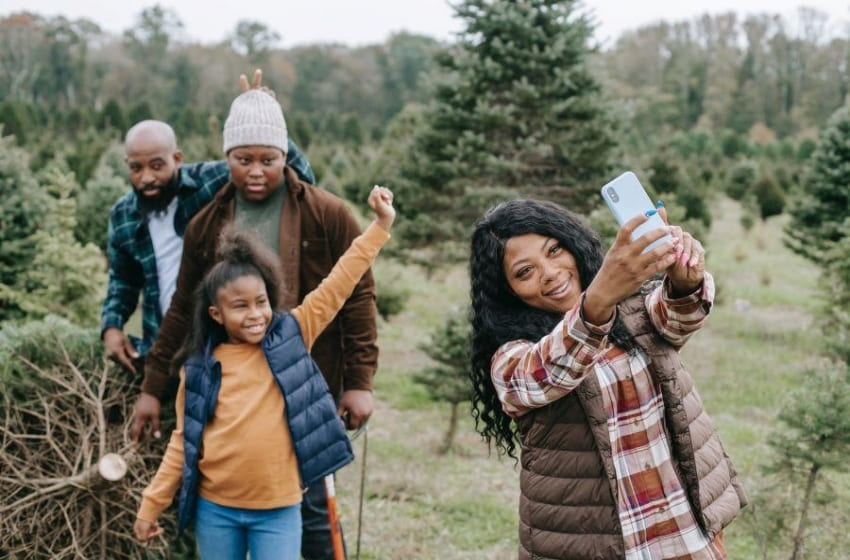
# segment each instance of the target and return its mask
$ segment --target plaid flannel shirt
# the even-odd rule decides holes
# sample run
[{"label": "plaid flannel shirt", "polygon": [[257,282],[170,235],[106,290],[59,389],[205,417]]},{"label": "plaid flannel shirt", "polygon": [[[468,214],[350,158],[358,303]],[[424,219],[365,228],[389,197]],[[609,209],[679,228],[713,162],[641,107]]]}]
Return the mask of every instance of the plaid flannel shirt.
[{"label": "plaid flannel shirt", "polygon": [[[602,392],[618,486],[618,508],[627,559],[666,558],[712,560],[725,558],[721,535],[710,542],[698,525],[674,465],[664,419],[664,405],[659,386],[652,381],[646,356],[641,350],[631,355],[608,343],[607,334],[613,323],[597,326],[587,324],[580,318],[577,304],[551,333],[535,343],[528,341],[512,341],[499,348],[492,360],[492,379],[506,413],[514,417],[520,416],[534,408],[544,406],[568,394],[588,375],[596,375]],[[702,289],[686,297],[674,299],[666,297],[664,283],[646,296],[646,306],[655,329],[674,346],[679,347],[703,325],[713,303],[714,287],[712,276],[706,274]]]},{"label": "plaid flannel shirt", "polygon": [[[142,338],[131,337],[140,354],[145,355],[153,343],[163,317],[159,302],[159,285],[154,250],[146,222],[138,207],[135,192],[131,190],[114,204],[110,212],[108,227],[107,256],[109,263],[109,278],[106,296],[102,307],[101,324],[101,336],[106,329],[113,327],[123,329],[126,322],[138,306],[140,292],[142,296]],[[227,162],[221,161],[181,165],[177,196],[178,202],[174,223],[176,234],[182,237],[190,220],[231,179]],[[314,183],[315,179],[308,160],[290,139],[286,163],[305,181]]]}]

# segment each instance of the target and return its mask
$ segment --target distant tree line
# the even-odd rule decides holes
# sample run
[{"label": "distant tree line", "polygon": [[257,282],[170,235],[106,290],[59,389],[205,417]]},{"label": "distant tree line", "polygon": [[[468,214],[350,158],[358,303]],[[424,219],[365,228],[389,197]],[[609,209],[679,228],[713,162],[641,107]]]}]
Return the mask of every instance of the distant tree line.
[{"label": "distant tree line", "polygon": [[[324,186],[350,196],[374,181],[393,182],[404,191],[408,221],[401,238],[415,246],[463,236],[458,222],[468,222],[483,206],[509,192],[554,198],[583,210],[595,207],[594,188],[620,168],[634,168],[656,193],[675,197],[694,224],[710,225],[706,193],[721,190],[747,203],[761,218],[782,212],[786,197],[799,180],[799,164],[811,153],[818,130],[844,101],[850,81],[850,43],[846,37],[827,37],[827,15],[802,8],[795,29],[779,16],[761,13],[742,19],[731,13],[672,23],[662,22],[625,33],[603,52],[592,45],[592,26],[573,1],[530,0],[504,11],[487,2],[461,2],[457,14],[469,24],[453,45],[402,32],[379,44],[356,48],[327,43],[281,50],[279,33],[258,21],[241,20],[219,44],[194,44],[181,37],[183,24],[174,12],[155,4],[139,13],[133,26],[117,37],[90,21],[16,13],[0,20],[0,124],[28,153],[34,170],[61,156],[82,185],[91,178],[100,156],[132,123],[145,118],[160,118],[173,124],[190,159],[220,157],[220,128],[236,89],[236,76],[260,66],[285,109],[292,137],[311,155]],[[430,214],[441,213],[445,227],[436,227]]]},{"label": "distant tree line", "polygon": [[[0,19],[0,90],[7,133],[15,124],[8,105],[16,106],[19,119],[73,131],[87,124],[111,125],[117,128],[141,116],[153,114],[173,122],[183,133],[206,132],[208,114],[224,115],[233,92],[234,76],[260,65],[266,68],[266,78],[285,106],[320,130],[332,114],[338,122],[329,125],[340,130],[347,115],[355,115],[366,133],[380,129],[408,103],[428,101],[429,89],[423,78],[433,66],[433,55],[447,46],[427,37],[402,33],[390,37],[385,43],[356,48],[326,43],[284,50],[275,46],[281,35],[263,23],[249,20],[237,21],[231,34],[217,44],[203,45],[181,39],[182,22],[174,12],[155,4],[139,13],[133,26],[118,37],[110,34],[88,19],[71,20],[22,12]],[[735,14],[705,15],[690,21],[662,22],[624,33],[609,49],[591,54],[591,69],[611,98],[621,100],[624,115],[639,134],[648,135],[665,130],[731,130],[737,133],[760,135],[760,140],[809,133],[823,125],[831,113],[844,102],[850,83],[850,44],[847,37],[828,35],[828,15],[810,8],[799,8],[798,24],[793,27],[781,16],[764,13],[741,18]],[[122,114],[102,115],[111,101],[117,104]]]},{"label": "distant tree line", "polygon": [[133,122],[152,116],[170,122],[181,137],[208,133],[211,117],[218,128],[238,87],[236,77],[261,66],[265,72],[265,83],[275,90],[301,143],[307,146],[315,133],[329,140],[362,142],[380,134],[385,124],[407,103],[427,99],[422,78],[439,43],[431,38],[402,33],[390,37],[385,44],[353,49],[337,45],[318,45],[282,51],[274,46],[280,35],[260,22],[245,20],[236,23],[232,35],[217,44],[203,45],[181,41],[182,21],[170,10],[157,5],[142,10],[133,26],[118,37],[105,32],[93,21],[19,13],[0,19],[0,118],[5,135],[15,135],[19,144],[30,144],[47,130],[61,139],[74,138],[90,127],[103,131],[111,128],[117,137]]}]

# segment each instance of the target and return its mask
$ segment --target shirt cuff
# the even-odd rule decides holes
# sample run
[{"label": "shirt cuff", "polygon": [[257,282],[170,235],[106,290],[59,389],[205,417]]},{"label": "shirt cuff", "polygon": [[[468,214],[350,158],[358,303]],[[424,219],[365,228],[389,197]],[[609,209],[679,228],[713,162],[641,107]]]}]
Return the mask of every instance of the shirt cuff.
[{"label": "shirt cuff", "polygon": [[363,366],[361,367],[348,367],[343,375],[343,391],[354,390],[360,390],[373,391],[373,386],[374,368]]},{"label": "shirt cuff", "polygon": [[604,323],[598,325],[588,322],[584,319],[582,310],[585,296],[583,293],[576,307],[569,311],[566,318],[566,322],[567,332],[570,337],[582,344],[594,349],[600,349],[606,345],[608,336],[614,324],[617,314],[616,308],[610,319]]},{"label": "shirt cuff", "polygon": [[121,316],[116,313],[107,313],[102,316],[101,325],[101,330],[100,335],[102,340],[103,334],[107,329],[112,328],[118,328],[119,330],[123,330],[124,322],[121,317]]},{"label": "shirt cuff", "polygon": [[677,298],[671,297],[672,287],[668,278],[665,278],[663,285],[662,294],[663,300],[669,309],[673,310],[693,308],[694,304],[700,304],[706,311],[710,310],[713,305],[715,294],[715,287],[713,279],[710,273],[705,271],[703,281],[692,293]]},{"label": "shirt cuff", "polygon": [[156,397],[161,402],[166,400],[166,396],[173,395],[174,379],[168,374],[155,373],[153,374],[148,371],[148,363],[145,364],[145,373],[141,389],[144,392]]},{"label": "shirt cuff", "polygon": [[137,518],[150,523],[155,523],[165,509],[150,499],[143,497],[142,501],[137,514]]},{"label": "shirt cuff", "polygon": [[363,233],[364,240],[374,245],[383,246],[391,237],[390,233],[382,227],[374,220]]}]

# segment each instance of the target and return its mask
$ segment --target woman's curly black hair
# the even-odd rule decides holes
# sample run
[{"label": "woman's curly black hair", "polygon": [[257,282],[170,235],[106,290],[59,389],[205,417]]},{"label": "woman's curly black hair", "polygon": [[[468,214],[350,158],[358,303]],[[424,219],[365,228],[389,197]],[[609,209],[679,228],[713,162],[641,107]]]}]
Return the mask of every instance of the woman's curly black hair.
[{"label": "woman's curly black hair", "polygon": [[174,372],[180,368],[189,356],[204,352],[208,343],[214,347],[228,339],[223,326],[213,320],[209,314],[209,307],[217,304],[218,290],[242,276],[255,276],[264,282],[271,309],[277,311],[280,299],[281,279],[280,263],[277,255],[261,243],[253,234],[228,226],[220,233],[216,254],[216,260],[194,292],[194,304],[190,327],[183,344],[172,361],[171,366]]},{"label": "woman's curly black hair", "polygon": [[[491,381],[490,363],[495,351],[506,342],[522,339],[536,341],[552,331],[564,315],[530,307],[513,293],[504,275],[503,262],[506,242],[512,237],[532,233],[556,239],[576,260],[582,291],[590,284],[602,264],[604,253],[600,237],[580,216],[554,203],[527,199],[516,199],[492,207],[476,225],[471,241],[470,266],[472,340],[470,379],[472,384],[473,413],[477,430],[492,447],[494,443],[498,451],[516,459],[516,424],[503,412],[501,403]],[[612,342],[628,352],[635,347],[634,339],[618,318],[610,335]]]}]

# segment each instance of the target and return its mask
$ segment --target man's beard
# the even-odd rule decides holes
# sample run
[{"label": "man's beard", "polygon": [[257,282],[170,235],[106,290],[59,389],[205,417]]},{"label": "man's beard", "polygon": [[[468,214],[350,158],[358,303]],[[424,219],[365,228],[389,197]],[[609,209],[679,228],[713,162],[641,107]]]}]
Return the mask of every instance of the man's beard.
[{"label": "man's beard", "polygon": [[165,211],[177,193],[179,184],[178,173],[176,171],[166,185],[162,188],[157,196],[153,197],[147,197],[138,190],[135,191],[138,207],[141,213],[146,216],[150,214]]}]

